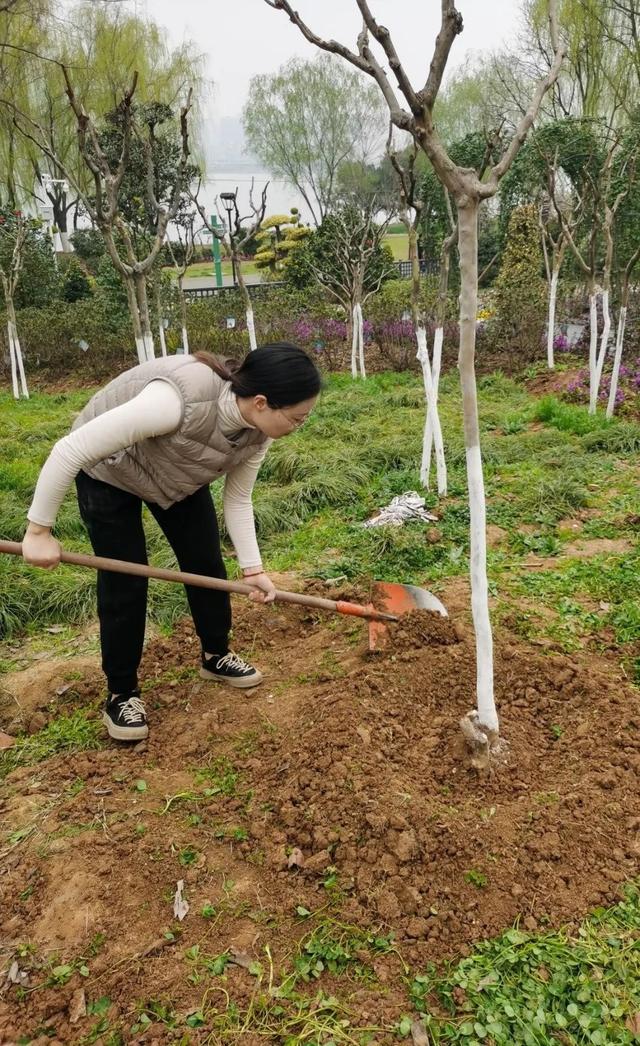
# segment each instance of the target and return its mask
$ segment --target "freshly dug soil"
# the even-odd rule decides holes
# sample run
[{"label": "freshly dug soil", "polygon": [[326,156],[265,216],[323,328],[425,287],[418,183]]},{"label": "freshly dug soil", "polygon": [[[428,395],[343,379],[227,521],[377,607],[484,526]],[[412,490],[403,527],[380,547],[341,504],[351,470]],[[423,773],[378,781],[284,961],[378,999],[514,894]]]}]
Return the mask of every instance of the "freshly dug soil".
[{"label": "freshly dug soil", "polygon": [[[530,931],[577,921],[596,905],[614,901],[622,883],[637,874],[640,851],[640,695],[610,662],[544,655],[505,634],[496,636],[496,692],[509,758],[483,777],[470,768],[458,724],[474,703],[474,649],[460,621],[416,611],[393,628],[385,651],[369,656],[362,622],[315,616],[291,607],[262,608],[238,602],[235,647],[265,670],[265,683],[254,692],[231,691],[196,679],[197,643],[188,623],[150,645],[144,659],[144,688],[151,725],[150,740],[134,747],[111,745],[12,771],[4,786],[0,928],[7,968],[21,943],[30,942],[34,952],[19,960],[34,985],[46,978],[39,964],[73,962],[84,956],[91,976],[20,996],[13,987],[0,998],[0,1042],[11,1042],[41,1026],[55,1027],[53,1042],[81,1042],[91,1021],[68,1022],[74,990],[111,999],[111,1027],[130,1027],[139,1000],[164,998],[183,1014],[199,1006],[204,988],[191,982],[185,950],[197,944],[213,957],[233,947],[261,959],[268,944],[277,969],[285,967],[312,923],[296,916],[296,908],[328,911],[342,923],[393,934],[399,951],[415,973],[434,960],[466,952],[479,939],[499,933],[517,919]],[[359,990],[355,1012],[390,1024],[408,1009],[398,959],[376,959],[375,973],[388,989]],[[40,708],[45,719],[80,706],[100,707],[102,681],[90,673],[61,696],[44,692]],[[240,1007],[255,987],[246,969],[230,967],[225,989]],[[172,916],[172,898],[178,880],[183,878],[191,910],[178,930]],[[152,1032],[126,1042],[171,1042],[169,1031],[155,1023]],[[214,921],[200,915],[205,902],[217,909]]]}]

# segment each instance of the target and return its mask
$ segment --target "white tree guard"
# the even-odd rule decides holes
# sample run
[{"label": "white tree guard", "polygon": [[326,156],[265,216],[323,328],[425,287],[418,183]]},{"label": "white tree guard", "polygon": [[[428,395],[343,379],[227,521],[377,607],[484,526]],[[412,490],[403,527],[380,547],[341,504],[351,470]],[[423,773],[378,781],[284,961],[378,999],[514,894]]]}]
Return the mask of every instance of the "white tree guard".
[{"label": "white tree guard", "polygon": [[361,304],[359,302],[356,307],[358,316],[358,345],[359,359],[360,375],[363,379],[366,378],[366,374],[364,352],[364,344],[363,313]]},{"label": "white tree guard", "polygon": [[[427,405],[427,413],[423,439],[423,452],[421,472],[421,482],[428,487],[434,434],[430,409]],[[434,402],[437,408],[439,392],[439,383],[443,342],[443,327],[437,327],[434,336],[432,378],[434,393]],[[442,496],[446,496],[447,487],[446,464],[444,474],[444,486],[441,490],[440,476],[438,474],[438,491]],[[423,478],[426,474],[426,482]]]},{"label": "white tree guard", "polygon": [[601,336],[600,347],[597,362],[596,385],[597,392],[600,387],[611,327],[611,318],[609,300],[609,290],[604,290],[602,295],[603,328]]},{"label": "white tree guard", "polygon": [[19,377],[23,397],[29,399],[29,394],[27,385],[21,346],[17,332],[14,328],[14,346]]},{"label": "white tree guard", "polygon": [[155,349],[152,332],[148,332],[143,335],[143,343],[145,355],[145,360],[150,361],[155,358]]},{"label": "white tree guard", "polygon": [[615,402],[618,385],[619,373],[623,351],[624,337],[626,322],[627,306],[621,306],[619,314],[618,325],[616,335],[616,342],[614,359],[608,403],[606,413],[607,418],[612,418],[615,410]]},{"label": "white tree guard", "polygon": [[597,356],[597,294],[592,292],[589,296],[590,330],[589,355],[589,414],[596,414],[598,390],[596,382],[598,365]]},{"label": "white tree guard", "polygon": [[20,399],[20,392],[18,382],[18,378],[16,356],[11,323],[9,321],[7,325],[7,333],[9,349],[11,371],[12,387],[13,394],[15,399]]},{"label": "white tree guard", "polygon": [[182,326],[182,340],[183,350],[184,354],[189,354],[190,351],[189,344],[188,332],[186,326]]},{"label": "white tree guard", "polygon": [[253,308],[249,303],[246,307],[246,320],[247,330],[249,335],[250,351],[255,351],[257,348],[257,342]]},{"label": "white tree guard", "polygon": [[140,336],[135,336],[135,340],[136,348],[138,359],[139,364],[147,362],[146,350],[145,345],[144,339]]},{"label": "white tree guard", "polygon": [[351,363],[351,372],[354,379],[358,377],[358,367],[359,363],[358,350],[358,341],[359,331],[357,317],[357,305],[354,305],[352,312],[352,340]]},{"label": "white tree guard", "polygon": [[161,354],[163,357],[167,357],[167,352],[165,335],[162,321],[161,321],[158,328],[159,332],[159,338],[161,350]]},{"label": "white tree guard", "polygon": [[547,343],[547,361],[549,369],[554,369],[555,365],[554,352],[555,324],[557,291],[559,276],[559,270],[554,269],[551,276],[549,293],[548,312]]},{"label": "white tree guard", "polygon": [[440,496],[447,496],[447,473],[442,434],[437,403],[437,394],[434,384],[432,370],[428,353],[426,330],[422,324],[418,324],[416,328],[416,337],[418,345],[417,357],[421,364],[427,405],[423,438],[423,449],[420,473],[421,483],[428,488],[430,480],[431,448],[433,442],[435,446],[436,467],[438,491]]},{"label": "white tree guard", "polygon": [[472,612],[476,637],[477,681],[477,710],[480,723],[491,730],[498,732],[499,724],[494,698],[493,677],[493,642],[489,613],[486,553],[486,506],[480,446],[476,445],[466,449],[466,456],[470,512],[470,566],[472,601]]}]

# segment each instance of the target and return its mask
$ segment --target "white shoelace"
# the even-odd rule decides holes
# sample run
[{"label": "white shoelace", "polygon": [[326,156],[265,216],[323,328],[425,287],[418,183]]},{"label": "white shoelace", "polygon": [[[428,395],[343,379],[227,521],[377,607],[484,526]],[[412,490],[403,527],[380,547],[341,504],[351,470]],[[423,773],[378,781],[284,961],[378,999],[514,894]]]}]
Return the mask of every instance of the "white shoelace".
[{"label": "white shoelace", "polygon": [[124,719],[125,723],[130,724],[145,716],[145,708],[142,700],[138,697],[131,697],[128,701],[121,706],[120,712],[120,716]]},{"label": "white shoelace", "polygon": [[222,669],[227,668],[232,670],[247,671],[250,667],[246,662],[235,653],[230,651],[216,662],[216,669]]}]

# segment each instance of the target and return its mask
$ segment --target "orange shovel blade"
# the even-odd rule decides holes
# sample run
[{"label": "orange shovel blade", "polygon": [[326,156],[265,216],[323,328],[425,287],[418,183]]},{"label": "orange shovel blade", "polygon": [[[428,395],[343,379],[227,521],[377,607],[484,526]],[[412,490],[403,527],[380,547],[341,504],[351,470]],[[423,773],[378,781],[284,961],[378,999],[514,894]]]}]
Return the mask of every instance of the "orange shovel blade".
[{"label": "orange shovel blade", "polygon": [[[379,609],[399,617],[403,614],[414,610],[421,609],[439,613],[444,617],[448,616],[446,609],[439,599],[432,593],[417,586],[383,582],[376,582],[375,589],[375,605]],[[388,638],[387,625],[383,622],[377,621],[369,621],[369,649],[373,651],[385,648]]]}]

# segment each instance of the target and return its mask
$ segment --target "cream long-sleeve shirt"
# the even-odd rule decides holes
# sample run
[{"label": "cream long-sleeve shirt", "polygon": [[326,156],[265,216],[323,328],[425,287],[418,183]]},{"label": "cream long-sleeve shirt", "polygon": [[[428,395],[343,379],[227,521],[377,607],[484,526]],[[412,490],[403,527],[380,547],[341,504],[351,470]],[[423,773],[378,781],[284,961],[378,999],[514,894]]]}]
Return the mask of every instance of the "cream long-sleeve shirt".
[{"label": "cream long-sleeve shirt", "polygon": [[[48,527],[53,526],[61,504],[78,472],[142,440],[175,432],[179,426],[182,414],[182,402],[178,391],[165,380],[152,380],[140,393],[125,404],[107,411],[68,434],[55,444],[41,471],[28,514],[29,521]],[[252,492],[257,474],[271,441],[267,441],[249,460],[229,471],[225,478],[223,502],[225,523],[237,554],[240,566],[246,568],[260,565],[261,559],[256,536],[252,500]],[[218,403],[218,414],[221,430],[228,439],[247,426],[229,386],[225,386]]]}]

